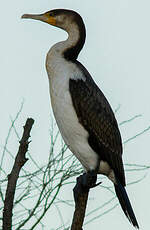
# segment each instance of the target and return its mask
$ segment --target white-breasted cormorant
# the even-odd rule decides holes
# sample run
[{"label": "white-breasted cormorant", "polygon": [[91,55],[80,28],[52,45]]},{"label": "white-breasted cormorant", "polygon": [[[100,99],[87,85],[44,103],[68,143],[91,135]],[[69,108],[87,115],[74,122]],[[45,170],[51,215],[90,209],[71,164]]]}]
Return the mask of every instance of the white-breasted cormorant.
[{"label": "white-breasted cormorant", "polygon": [[69,34],[67,40],[55,44],[48,52],[46,60],[46,65],[50,86],[50,92],[51,102],[55,118],[63,139],[71,151],[79,160],[87,172],[97,172],[105,175],[114,183],[115,191],[124,212],[128,219],[135,227],[139,228],[138,224],[131,205],[125,189],[125,177],[122,159],[122,141],[118,125],[113,112],[107,100],[102,92],[95,83],[87,70],[77,59],[78,56],[85,42],[86,32],[84,23],[80,15],[72,10],[60,9],[55,9],[39,15],[24,14],[21,18],[29,18],[39,20],[60,28],[66,31]]}]

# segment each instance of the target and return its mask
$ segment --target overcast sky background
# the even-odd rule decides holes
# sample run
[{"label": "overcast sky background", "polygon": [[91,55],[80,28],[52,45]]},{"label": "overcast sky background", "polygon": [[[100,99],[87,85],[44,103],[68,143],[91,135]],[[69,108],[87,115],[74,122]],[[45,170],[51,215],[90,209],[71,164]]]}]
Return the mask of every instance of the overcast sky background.
[{"label": "overcast sky background", "polygon": [[[143,116],[130,123],[121,127],[121,133],[124,141],[139,132],[150,126],[150,62],[150,0],[94,0],[90,1],[84,0],[54,0],[48,1],[36,0],[18,0],[10,1],[6,0],[1,3],[0,28],[0,98],[1,110],[0,141],[1,151],[6,138],[10,124],[10,115],[14,118],[24,98],[25,102],[22,113],[17,123],[20,134],[22,133],[21,128],[25,122],[27,117],[31,117],[36,120],[32,132],[32,142],[30,149],[33,157],[39,162],[43,163],[47,157],[49,146],[50,115],[52,114],[50,104],[48,80],[45,68],[45,60],[46,54],[51,46],[55,43],[67,38],[66,32],[37,21],[25,20],[20,19],[21,15],[25,13],[41,13],[56,8],[67,8],[72,9],[80,13],[84,20],[87,31],[87,36],[86,43],[78,59],[84,64],[91,74],[98,85],[103,91],[111,104],[114,111],[121,103],[121,107],[116,116],[118,122],[129,119],[135,115],[140,114]],[[148,230],[150,226],[149,221],[150,216],[149,209],[150,200],[149,196],[150,192],[150,187],[149,183],[150,175],[148,174],[145,180],[138,184],[127,187],[129,197],[133,204],[136,215],[142,230]],[[130,142],[129,144],[124,146],[124,162],[131,163],[150,165],[150,132],[147,133]],[[109,214],[104,216],[85,227],[86,230],[95,229],[133,229],[119,207],[118,207]],[[99,199],[101,200],[104,193],[99,189],[92,193],[97,204]],[[48,217],[44,222],[47,226],[46,230],[50,229],[55,226]],[[14,146],[13,138],[12,136],[11,150],[15,152],[17,145]],[[8,167],[8,173],[12,164],[5,161],[4,167]],[[130,174],[127,178],[128,183],[135,176]],[[69,220],[73,214],[66,211]],[[72,191],[70,190],[67,195],[72,199]]]}]

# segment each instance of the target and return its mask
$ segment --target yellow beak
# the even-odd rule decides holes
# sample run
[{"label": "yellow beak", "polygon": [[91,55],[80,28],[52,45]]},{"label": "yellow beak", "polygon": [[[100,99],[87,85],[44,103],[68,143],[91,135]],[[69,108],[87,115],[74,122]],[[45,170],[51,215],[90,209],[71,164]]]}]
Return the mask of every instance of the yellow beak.
[{"label": "yellow beak", "polygon": [[49,13],[46,13],[42,14],[36,14],[38,15],[32,14],[26,14],[22,15],[21,19],[22,18],[25,19],[23,18],[38,20],[42,21],[55,26],[56,24],[56,19],[52,16],[49,15]]}]

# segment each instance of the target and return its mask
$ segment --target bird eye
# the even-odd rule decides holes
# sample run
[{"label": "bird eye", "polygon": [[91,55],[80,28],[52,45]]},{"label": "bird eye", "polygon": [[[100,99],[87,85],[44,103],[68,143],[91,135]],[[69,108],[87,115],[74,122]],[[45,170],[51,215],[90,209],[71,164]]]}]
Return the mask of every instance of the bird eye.
[{"label": "bird eye", "polygon": [[49,15],[50,17],[54,16],[52,12],[50,12]]}]

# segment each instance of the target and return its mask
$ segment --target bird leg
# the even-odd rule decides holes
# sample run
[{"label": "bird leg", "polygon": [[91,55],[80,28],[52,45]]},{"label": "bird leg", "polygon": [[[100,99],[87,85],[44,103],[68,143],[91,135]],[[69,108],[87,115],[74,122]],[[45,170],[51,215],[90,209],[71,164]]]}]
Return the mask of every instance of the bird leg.
[{"label": "bird leg", "polygon": [[101,182],[97,184],[96,185],[97,177],[97,171],[93,170],[91,171],[90,171],[81,175],[77,178],[77,182],[73,190],[74,198],[76,204],[78,199],[79,195],[85,192],[88,192],[90,188],[92,188],[97,186],[102,183]]}]

